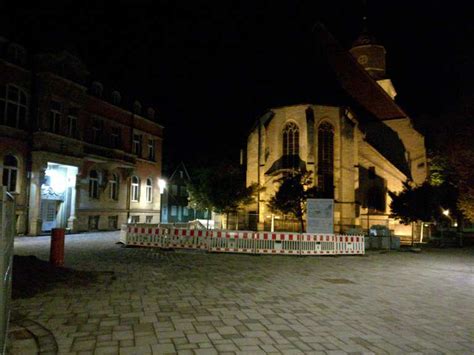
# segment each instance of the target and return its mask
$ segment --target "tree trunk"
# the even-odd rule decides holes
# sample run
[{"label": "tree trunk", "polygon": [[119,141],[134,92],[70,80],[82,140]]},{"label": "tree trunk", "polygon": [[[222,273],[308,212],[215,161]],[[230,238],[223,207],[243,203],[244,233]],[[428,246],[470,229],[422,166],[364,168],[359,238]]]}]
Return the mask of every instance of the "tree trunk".
[{"label": "tree trunk", "polygon": [[303,217],[300,217],[300,225],[301,223],[300,227],[301,231],[300,229],[300,233],[304,233],[304,226],[305,228],[304,223]]}]

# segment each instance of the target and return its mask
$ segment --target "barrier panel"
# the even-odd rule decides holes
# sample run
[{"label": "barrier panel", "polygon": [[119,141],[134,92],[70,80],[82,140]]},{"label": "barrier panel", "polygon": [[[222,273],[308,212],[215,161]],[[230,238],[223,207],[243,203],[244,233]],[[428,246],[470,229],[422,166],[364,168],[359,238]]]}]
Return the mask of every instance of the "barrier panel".
[{"label": "barrier panel", "polygon": [[335,238],[335,253],[339,255],[352,255],[363,254],[365,253],[364,240],[364,236],[337,235]]},{"label": "barrier panel", "polygon": [[197,249],[208,249],[208,236],[210,232],[206,230],[176,228],[170,230],[169,236],[168,241],[169,239],[168,248]]},{"label": "barrier panel", "polygon": [[149,247],[167,247],[168,242],[167,241],[168,229],[150,225],[132,225],[128,227],[128,231],[126,241],[126,245],[142,246]]},{"label": "barrier panel", "polygon": [[300,242],[301,248],[301,255],[333,255],[336,253],[335,248],[335,236],[332,234],[301,234]]},{"label": "barrier panel", "polygon": [[365,253],[364,244],[364,236],[324,234],[265,232],[218,230],[206,230],[175,228],[170,229],[159,225],[142,224],[122,225],[120,237],[121,241],[125,240],[126,245],[149,247],[185,249],[195,249],[206,250],[210,252],[224,252],[257,254],[318,255],[360,255]]},{"label": "barrier panel", "polygon": [[210,231],[209,246],[209,251],[214,252],[221,252],[244,253],[251,254],[255,253],[255,249],[254,232],[250,231],[241,231],[216,230]]},{"label": "barrier panel", "polygon": [[264,232],[254,233],[255,245],[255,253],[260,254],[283,254],[300,255],[300,235],[297,233],[286,233]]}]

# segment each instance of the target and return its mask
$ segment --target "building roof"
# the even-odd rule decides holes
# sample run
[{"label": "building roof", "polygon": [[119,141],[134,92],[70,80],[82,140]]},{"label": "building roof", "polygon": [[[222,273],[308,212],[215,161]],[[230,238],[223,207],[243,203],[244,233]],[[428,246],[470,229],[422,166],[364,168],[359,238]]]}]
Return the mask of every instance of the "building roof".
[{"label": "building roof", "polygon": [[353,98],[356,102],[376,118],[382,121],[409,117],[378,84],[367,72],[363,67],[359,65],[350,53],[344,49],[321,23],[314,27],[318,41],[321,45],[330,65],[334,72],[338,81],[347,94]]}]

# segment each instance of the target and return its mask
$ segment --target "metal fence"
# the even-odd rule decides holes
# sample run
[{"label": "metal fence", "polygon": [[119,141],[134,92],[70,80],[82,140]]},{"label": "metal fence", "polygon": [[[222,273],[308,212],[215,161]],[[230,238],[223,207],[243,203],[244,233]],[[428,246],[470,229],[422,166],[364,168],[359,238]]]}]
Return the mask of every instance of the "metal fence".
[{"label": "metal fence", "polygon": [[10,314],[11,288],[12,280],[13,241],[15,226],[15,205],[14,198],[7,192],[5,187],[0,186],[0,273],[1,277],[0,298],[0,352],[1,354],[5,353],[8,326]]}]

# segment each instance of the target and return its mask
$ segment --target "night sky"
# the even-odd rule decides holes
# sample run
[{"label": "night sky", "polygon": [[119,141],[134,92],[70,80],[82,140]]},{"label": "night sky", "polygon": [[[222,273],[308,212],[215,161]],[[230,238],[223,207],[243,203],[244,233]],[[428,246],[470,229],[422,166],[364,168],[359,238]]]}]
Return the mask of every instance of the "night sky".
[{"label": "night sky", "polygon": [[459,1],[384,1],[369,1],[365,11],[362,1],[170,1],[117,1],[103,2],[43,1],[35,7],[17,2],[4,3],[0,17],[0,35],[19,42],[36,51],[67,49],[81,58],[92,73],[91,79],[104,83],[106,95],[116,88],[127,101],[138,99],[145,105],[157,108],[159,122],[165,126],[165,162],[172,166],[182,160],[191,165],[201,157],[227,157],[237,160],[239,149],[245,146],[246,136],[256,118],[272,107],[300,103],[317,102],[315,86],[324,84],[318,72],[317,45],[311,29],[317,20],[323,22],[346,49],[362,30],[362,15],[367,14],[369,30],[387,48],[387,71],[398,93],[397,101],[415,121],[430,118],[435,123],[439,112],[449,110],[459,97],[473,94],[474,70],[474,23],[471,9]]}]

